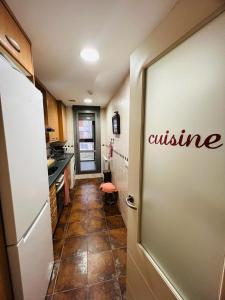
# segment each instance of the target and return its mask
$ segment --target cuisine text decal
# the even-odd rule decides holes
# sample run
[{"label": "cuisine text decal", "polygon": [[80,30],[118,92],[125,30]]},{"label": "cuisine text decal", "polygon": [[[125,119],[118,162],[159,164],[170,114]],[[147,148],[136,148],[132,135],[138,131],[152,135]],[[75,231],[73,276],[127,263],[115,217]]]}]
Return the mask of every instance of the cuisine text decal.
[{"label": "cuisine text decal", "polygon": [[200,148],[205,147],[209,149],[216,149],[222,146],[223,144],[221,135],[216,133],[203,137],[201,135],[197,134],[191,135],[193,134],[186,134],[186,131],[183,129],[179,135],[171,134],[170,134],[169,130],[166,130],[165,134],[151,134],[148,139],[149,143],[152,144],[168,145],[173,146],[187,147],[192,146],[190,145],[197,147],[195,148]]}]

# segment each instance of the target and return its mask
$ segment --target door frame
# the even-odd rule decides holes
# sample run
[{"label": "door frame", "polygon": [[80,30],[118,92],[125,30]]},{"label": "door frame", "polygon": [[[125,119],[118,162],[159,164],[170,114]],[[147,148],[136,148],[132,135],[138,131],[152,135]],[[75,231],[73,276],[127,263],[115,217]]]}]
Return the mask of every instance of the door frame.
[{"label": "door frame", "polygon": [[[98,106],[88,106],[74,105],[73,108],[73,113],[74,123],[73,121],[74,127],[74,142],[75,140],[74,146],[75,164],[76,174],[80,175],[83,174],[90,174],[101,173],[101,138],[100,117],[100,107]],[[79,149],[78,140],[78,125],[77,127],[78,115],[80,113],[91,113],[95,115],[95,131],[96,151],[95,153],[96,157],[96,171],[80,171],[79,162],[79,155],[77,155]]]},{"label": "door frame", "polygon": [[[142,205],[141,200],[142,186],[143,142],[144,120],[144,109],[146,85],[146,72],[147,68],[179,45],[188,38],[215,18],[225,10],[225,0],[203,0],[197,1],[193,0],[179,0],[163,21],[150,35],[131,56],[130,63],[130,114],[129,159],[128,182],[128,193],[134,197],[137,210],[128,209],[128,240],[127,263],[127,299],[149,299],[147,300],[155,299],[180,300],[184,299],[178,293],[147,252],[142,246],[140,242],[141,216],[141,211]],[[223,269],[223,275],[221,279],[220,295],[219,300],[225,299],[225,278]],[[147,281],[146,278],[151,278],[151,281]],[[138,265],[135,263],[138,257]]]}]

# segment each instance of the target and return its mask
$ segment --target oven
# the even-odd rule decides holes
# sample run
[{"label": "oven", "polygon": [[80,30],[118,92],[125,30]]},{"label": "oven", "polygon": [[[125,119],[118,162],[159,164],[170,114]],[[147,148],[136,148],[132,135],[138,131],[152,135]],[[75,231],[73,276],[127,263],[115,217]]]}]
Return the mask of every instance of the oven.
[{"label": "oven", "polygon": [[57,208],[58,218],[59,218],[63,209],[64,205],[64,199],[65,195],[64,188],[64,176],[62,173],[57,179],[55,183],[56,185],[56,192],[57,204]]}]

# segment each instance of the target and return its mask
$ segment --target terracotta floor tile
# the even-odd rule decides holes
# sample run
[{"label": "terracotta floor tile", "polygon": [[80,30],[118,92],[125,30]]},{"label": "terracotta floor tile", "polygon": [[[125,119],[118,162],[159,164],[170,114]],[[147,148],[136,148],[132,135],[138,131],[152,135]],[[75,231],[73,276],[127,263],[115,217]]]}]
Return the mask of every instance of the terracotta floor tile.
[{"label": "terracotta floor tile", "polygon": [[67,239],[68,237],[79,236],[83,236],[87,234],[88,233],[87,229],[87,225],[86,222],[76,222],[68,224]]},{"label": "terracotta floor tile", "polygon": [[53,242],[54,258],[55,261],[60,259],[61,258],[62,248],[63,250],[64,240],[62,239],[60,240],[54,240]]},{"label": "terracotta floor tile", "polygon": [[73,256],[82,256],[86,254],[87,254],[87,245],[88,245],[86,237],[73,237],[75,238],[71,238],[65,239],[65,242],[62,255],[63,258]]},{"label": "terracotta floor tile", "polygon": [[120,276],[119,279],[118,279],[121,291],[122,300],[126,300],[126,277],[124,276]]},{"label": "terracotta floor tile", "polygon": [[88,197],[88,202],[94,200],[102,200],[102,194],[99,192],[93,192],[89,191],[88,194],[89,192]]},{"label": "terracotta floor tile", "polygon": [[88,211],[88,216],[90,217],[105,218],[105,214],[103,209],[91,209],[89,210]]},{"label": "terracotta floor tile", "polygon": [[121,248],[119,249],[114,249],[113,252],[114,260],[116,268],[116,271],[118,276],[122,275],[126,275],[126,271],[127,257],[127,253],[126,248]]},{"label": "terracotta floor tile", "polygon": [[76,289],[64,292],[58,293],[53,296],[53,300],[87,300],[87,290],[86,288],[82,288],[80,289]]},{"label": "terracotta floor tile", "polygon": [[96,284],[89,287],[89,300],[119,300],[121,299],[120,294],[120,288],[118,282],[115,280],[111,280],[106,282]]},{"label": "terracotta floor tile", "polygon": [[117,205],[109,205],[103,204],[101,191],[99,193],[99,186],[102,180],[90,179],[76,181],[76,188],[71,191],[71,205],[63,210],[61,217],[54,236],[54,253],[55,259],[61,259],[55,263],[47,294],[47,300],[77,299],[82,300],[106,300],[121,299],[120,289],[121,289],[123,300],[125,299],[125,290],[126,286],[125,281],[126,267],[126,250],[122,248],[126,246],[126,230]]},{"label": "terracotta floor tile", "polygon": [[66,229],[67,229],[67,225],[65,223],[63,224],[58,224],[55,231],[54,235],[54,239],[58,239],[56,240],[63,239],[65,237]]},{"label": "terracotta floor tile", "polygon": [[86,201],[76,200],[72,203],[71,213],[72,213],[77,210],[85,210],[87,209],[87,205]]},{"label": "terracotta floor tile", "polygon": [[95,185],[93,185],[89,187],[88,191],[89,195],[90,193],[97,194],[98,194],[99,197],[99,187]]},{"label": "terracotta floor tile", "polygon": [[88,253],[93,254],[93,253],[97,253],[109,250],[111,249],[109,241],[108,233],[106,232],[97,232],[99,233],[90,234],[87,239],[88,239]]},{"label": "terracotta floor tile", "polygon": [[84,191],[78,186],[79,187],[75,188],[74,196],[76,197],[80,195],[83,195]]},{"label": "terracotta floor tile", "polygon": [[109,230],[110,242],[112,249],[126,247],[127,243],[127,233],[126,228],[120,228],[116,229]]},{"label": "terracotta floor tile", "polygon": [[107,225],[109,229],[120,228],[125,227],[125,225],[121,215],[117,215],[115,216],[108,216],[106,217]]},{"label": "terracotta floor tile", "polygon": [[69,216],[69,221],[70,223],[75,222],[81,222],[86,220],[87,218],[87,211],[82,209],[78,209],[71,211],[70,218]]},{"label": "terracotta floor tile", "polygon": [[95,254],[89,254],[88,259],[88,283],[91,284],[95,283],[112,279],[114,279],[116,275],[112,252],[110,251],[105,251],[107,252],[103,252]]},{"label": "terracotta floor tile", "polygon": [[87,220],[87,228],[89,233],[101,231],[108,229],[106,227],[106,224],[105,219],[101,218],[92,217]]},{"label": "terracotta floor tile", "polygon": [[49,295],[53,294],[55,282],[56,280],[59,268],[59,262],[56,262],[53,267],[53,268],[49,284],[47,292],[47,295]]},{"label": "terracotta floor tile", "polygon": [[68,290],[76,288],[80,288],[85,286],[87,282],[87,257],[85,256],[75,256],[77,257],[63,259],[60,264],[57,281],[56,284],[55,291],[61,291]]},{"label": "terracotta floor tile", "polygon": [[80,192],[82,193],[81,194],[74,196],[76,197],[72,200],[74,201],[76,201],[85,202],[83,203],[87,202],[88,198],[88,194],[87,194],[86,190],[84,190]]},{"label": "terracotta floor tile", "polygon": [[106,216],[120,215],[121,214],[117,205],[117,204],[112,205],[104,204],[104,209]]},{"label": "terracotta floor tile", "polygon": [[68,217],[70,213],[71,208],[67,207],[64,207],[64,208],[60,216],[59,220],[59,224],[63,224],[67,223],[68,219]]},{"label": "terracotta floor tile", "polygon": [[103,202],[101,200],[91,199],[92,200],[88,200],[88,209],[99,209],[103,208]]}]

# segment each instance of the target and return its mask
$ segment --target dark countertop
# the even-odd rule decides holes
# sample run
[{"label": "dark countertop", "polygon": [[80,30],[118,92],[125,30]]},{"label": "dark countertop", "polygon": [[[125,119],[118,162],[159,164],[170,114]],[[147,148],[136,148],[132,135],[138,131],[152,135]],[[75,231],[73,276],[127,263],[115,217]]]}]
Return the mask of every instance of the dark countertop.
[{"label": "dark countertop", "polygon": [[48,176],[49,180],[49,188],[52,185],[63,171],[70,161],[74,154],[66,153],[64,155],[65,159],[61,160],[56,160],[56,164],[55,162],[54,167],[56,167],[58,168],[54,174]]}]

